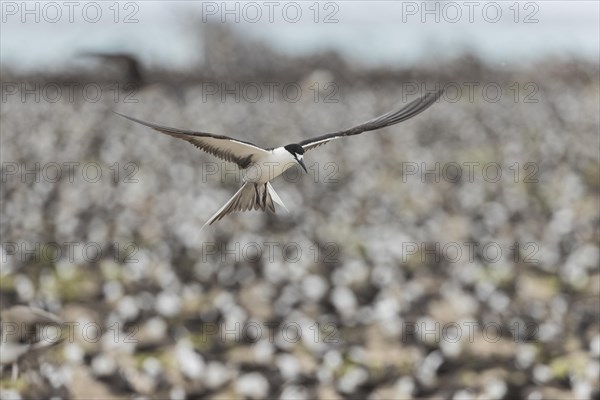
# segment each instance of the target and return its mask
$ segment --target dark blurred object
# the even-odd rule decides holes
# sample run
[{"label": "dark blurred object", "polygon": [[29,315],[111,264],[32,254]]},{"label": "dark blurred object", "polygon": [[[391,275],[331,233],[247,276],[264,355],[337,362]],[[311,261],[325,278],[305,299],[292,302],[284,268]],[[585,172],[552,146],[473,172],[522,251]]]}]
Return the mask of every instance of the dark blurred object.
[{"label": "dark blurred object", "polygon": [[114,53],[92,52],[85,52],[80,54],[80,56],[97,58],[103,61],[107,67],[115,66],[121,70],[123,75],[123,82],[132,85],[132,88],[138,88],[147,83],[143,77],[140,62],[134,55],[127,53]]},{"label": "dark blurred object", "polygon": [[20,360],[24,357],[49,348],[61,342],[61,339],[49,340],[47,329],[48,326],[53,326],[60,330],[60,326],[63,322],[58,316],[38,308],[19,305],[4,310],[0,312],[1,339],[0,348],[0,368],[12,364],[12,380],[16,381],[18,374],[18,365]]}]

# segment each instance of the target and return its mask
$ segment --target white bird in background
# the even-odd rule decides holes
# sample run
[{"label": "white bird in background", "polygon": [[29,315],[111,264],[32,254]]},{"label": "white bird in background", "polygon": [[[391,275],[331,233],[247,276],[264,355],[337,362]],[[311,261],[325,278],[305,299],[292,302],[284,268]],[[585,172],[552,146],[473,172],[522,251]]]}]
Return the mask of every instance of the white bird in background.
[{"label": "white bird in background", "polygon": [[[0,311],[0,329],[1,333],[0,352],[0,369],[7,365],[12,365],[12,380],[15,381],[18,376],[18,364],[21,358],[32,352],[48,348],[61,342],[62,338],[61,329],[63,322],[58,316],[41,309],[20,305]],[[53,333],[51,329],[57,329]]]},{"label": "white bird in background", "polygon": [[389,112],[359,125],[348,129],[323,135],[296,143],[274,148],[262,148],[252,143],[221,135],[185,130],[163,126],[141,120],[116,112],[115,113],[134,122],[147,126],[167,135],[188,141],[200,149],[223,160],[236,163],[238,167],[247,172],[244,178],[244,184],[227,203],[218,210],[203,226],[210,225],[231,213],[238,211],[245,211],[253,209],[264,211],[268,209],[275,213],[274,202],[287,209],[269,182],[297,163],[307,172],[303,159],[304,153],[338,138],[356,135],[368,131],[372,131],[405,121],[417,115],[427,109],[440,98],[443,91],[433,92],[411,102],[399,110]]}]

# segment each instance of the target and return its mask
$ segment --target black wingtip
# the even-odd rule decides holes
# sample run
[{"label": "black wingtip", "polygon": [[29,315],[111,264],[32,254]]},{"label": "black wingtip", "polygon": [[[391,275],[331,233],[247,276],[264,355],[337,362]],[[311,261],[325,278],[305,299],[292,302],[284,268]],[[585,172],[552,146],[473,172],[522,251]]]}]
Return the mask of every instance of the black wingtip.
[{"label": "black wingtip", "polygon": [[147,126],[154,128],[151,124],[148,123],[130,116],[123,114],[114,110],[111,110],[113,113],[131,121]]},{"label": "black wingtip", "polygon": [[113,110],[111,110],[112,113],[125,118],[127,117],[123,114],[117,111]]},{"label": "black wingtip", "polygon": [[125,118],[129,119],[131,118],[126,115],[114,110],[111,110],[112,112],[113,113],[120,116]]},{"label": "black wingtip", "polygon": [[421,99],[422,100],[434,102],[438,101],[442,96],[444,94],[445,90],[446,89],[442,88],[436,91],[432,91],[425,94]]}]

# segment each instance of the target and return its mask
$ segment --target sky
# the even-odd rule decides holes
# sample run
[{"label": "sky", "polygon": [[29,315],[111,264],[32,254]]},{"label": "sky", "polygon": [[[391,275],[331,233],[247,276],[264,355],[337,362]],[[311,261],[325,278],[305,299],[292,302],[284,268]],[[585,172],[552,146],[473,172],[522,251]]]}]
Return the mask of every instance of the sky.
[{"label": "sky", "polygon": [[78,53],[89,51],[123,51],[135,54],[148,64],[180,70],[203,63],[202,25],[224,24],[244,36],[262,41],[282,52],[294,55],[326,50],[336,50],[351,61],[362,65],[373,66],[415,65],[455,57],[467,50],[493,63],[507,63],[526,62],[555,57],[575,57],[598,62],[600,43],[599,1],[393,1],[295,2],[263,1],[251,2],[194,1],[80,2],[76,1],[38,2],[2,1],[1,5],[2,17],[0,41],[0,62],[3,67],[17,68],[22,71],[65,68],[76,61]]}]

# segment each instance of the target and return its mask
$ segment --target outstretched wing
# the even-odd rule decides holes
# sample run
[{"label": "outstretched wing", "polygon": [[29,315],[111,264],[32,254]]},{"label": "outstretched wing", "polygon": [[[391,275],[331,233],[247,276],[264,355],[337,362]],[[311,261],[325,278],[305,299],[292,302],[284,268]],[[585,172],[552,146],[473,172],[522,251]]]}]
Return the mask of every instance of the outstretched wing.
[{"label": "outstretched wing", "polygon": [[188,141],[200,149],[212,155],[227,161],[236,163],[242,169],[246,168],[251,164],[253,157],[262,153],[267,154],[267,150],[261,148],[251,143],[235,139],[221,135],[216,135],[208,133],[177,129],[143,121],[117,112],[114,113],[135,122],[149,127],[155,130],[170,136]]},{"label": "outstretched wing", "polygon": [[305,140],[298,143],[306,151],[316,148],[338,138],[355,135],[368,131],[372,131],[399,123],[407,120],[417,115],[427,109],[441,97],[443,90],[433,93],[429,93],[422,97],[413,101],[399,110],[389,112],[359,125],[348,129]]}]

